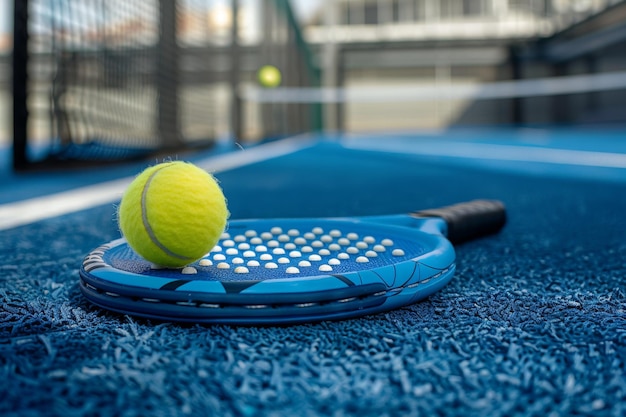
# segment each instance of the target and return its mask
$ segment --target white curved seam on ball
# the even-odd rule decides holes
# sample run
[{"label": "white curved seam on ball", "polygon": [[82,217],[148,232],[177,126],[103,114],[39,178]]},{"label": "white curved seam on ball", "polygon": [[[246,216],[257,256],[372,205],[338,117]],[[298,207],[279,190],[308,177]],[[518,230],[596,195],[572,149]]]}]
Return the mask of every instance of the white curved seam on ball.
[{"label": "white curved seam on ball", "polygon": [[144,185],[142,192],[141,201],[141,208],[142,220],[143,224],[152,243],[156,245],[160,249],[167,255],[175,258],[187,261],[192,259],[191,258],[178,254],[172,251],[160,242],[156,236],[148,220],[147,207],[146,201],[149,188],[151,183],[154,178],[159,172],[168,167],[161,167],[154,172],[150,176]]}]

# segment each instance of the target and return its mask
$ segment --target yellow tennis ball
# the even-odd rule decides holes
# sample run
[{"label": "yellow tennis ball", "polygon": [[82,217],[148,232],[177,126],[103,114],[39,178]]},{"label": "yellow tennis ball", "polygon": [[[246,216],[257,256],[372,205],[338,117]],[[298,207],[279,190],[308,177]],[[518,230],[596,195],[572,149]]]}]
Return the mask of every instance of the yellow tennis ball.
[{"label": "yellow tennis ball", "polygon": [[268,88],[272,88],[276,87],[280,85],[282,80],[282,76],[280,71],[277,67],[270,65],[265,65],[259,69],[257,76],[259,83],[263,86]]},{"label": "yellow tennis ball", "polygon": [[163,267],[182,267],[203,257],[214,247],[225,228],[227,219],[229,215],[224,196],[221,189],[212,175],[192,164],[179,161],[162,163],[148,168],[135,178],[125,191],[118,212],[118,220],[121,231],[133,250],[148,261]]}]

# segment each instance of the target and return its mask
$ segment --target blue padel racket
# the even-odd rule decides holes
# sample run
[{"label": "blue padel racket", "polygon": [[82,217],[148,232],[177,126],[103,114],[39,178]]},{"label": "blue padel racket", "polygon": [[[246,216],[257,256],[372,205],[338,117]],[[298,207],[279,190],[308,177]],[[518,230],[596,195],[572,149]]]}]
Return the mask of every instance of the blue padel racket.
[{"label": "blue padel racket", "polygon": [[89,301],[101,307],[116,312],[160,320],[199,323],[248,324],[286,324],[355,317],[386,311],[417,302],[439,290],[449,282],[455,272],[455,253],[452,244],[498,232],[506,222],[505,208],[500,201],[478,200],[404,215],[345,218],[233,220],[214,249],[202,259],[182,269],[159,269],[136,254],[123,239],[113,241],[94,250],[84,259],[80,272],[80,288]]}]

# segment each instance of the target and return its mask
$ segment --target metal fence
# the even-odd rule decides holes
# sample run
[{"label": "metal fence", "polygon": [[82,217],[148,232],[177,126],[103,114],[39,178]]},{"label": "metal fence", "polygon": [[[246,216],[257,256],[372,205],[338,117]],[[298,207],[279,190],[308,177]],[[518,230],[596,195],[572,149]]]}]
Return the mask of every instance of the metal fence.
[{"label": "metal fence", "polygon": [[16,0],[14,38],[14,160],[17,168],[27,167],[37,160],[57,162],[126,159],[169,150],[210,145],[220,138],[242,141],[292,134],[316,129],[320,122],[316,105],[254,105],[242,103],[239,97],[240,87],[255,82],[256,69],[266,64],[274,64],[283,72],[284,84],[292,86],[315,86],[318,82],[318,69],[304,42],[288,0],[264,0],[260,3],[233,1],[226,3],[209,0],[180,1],[166,0],[70,0],[55,2],[40,0]]}]

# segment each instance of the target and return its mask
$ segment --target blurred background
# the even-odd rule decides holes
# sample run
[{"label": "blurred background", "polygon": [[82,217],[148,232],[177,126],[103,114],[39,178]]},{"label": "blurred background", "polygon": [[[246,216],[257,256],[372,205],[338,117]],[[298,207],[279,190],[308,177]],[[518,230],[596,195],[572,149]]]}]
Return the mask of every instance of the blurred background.
[{"label": "blurred background", "polygon": [[[443,130],[458,127],[601,126],[626,124],[626,4],[624,0],[73,0],[0,0],[0,145],[11,150],[14,169],[27,169],[40,163],[66,165],[78,162],[125,160],[180,149],[197,149],[224,143],[248,144],[308,132],[342,133]],[[268,86],[259,81],[259,69],[269,64],[281,71],[280,85]]]}]

